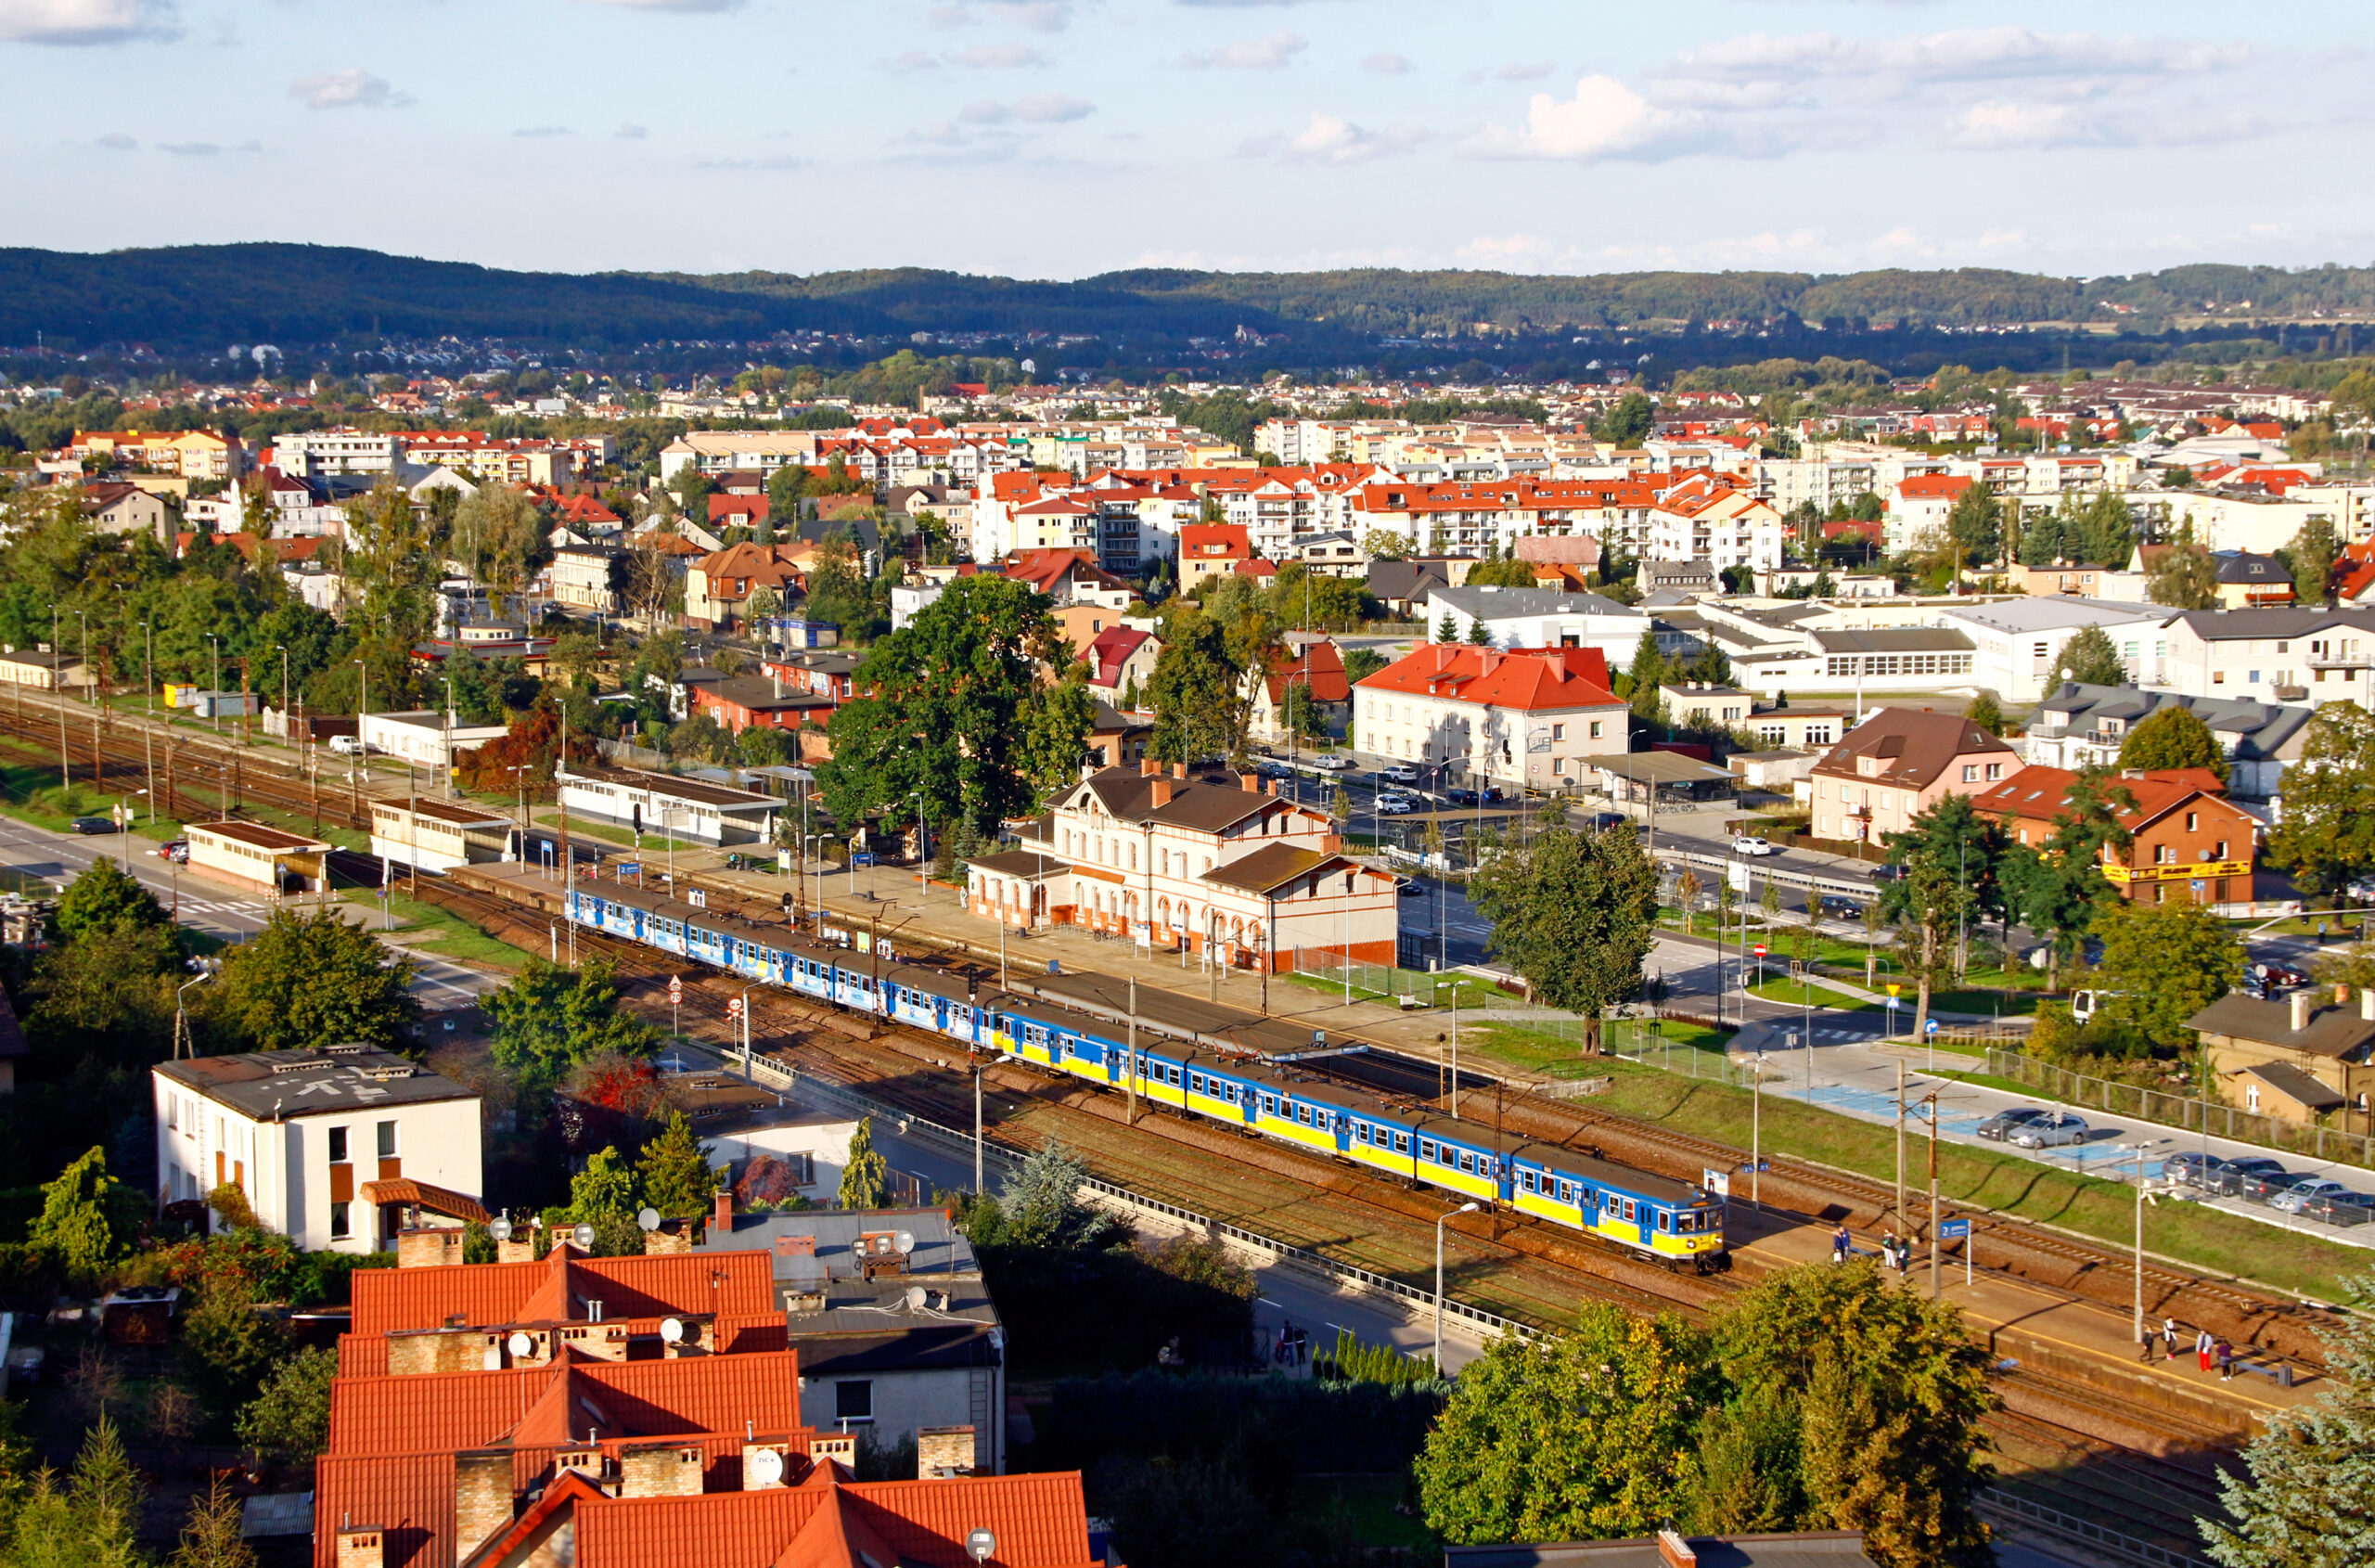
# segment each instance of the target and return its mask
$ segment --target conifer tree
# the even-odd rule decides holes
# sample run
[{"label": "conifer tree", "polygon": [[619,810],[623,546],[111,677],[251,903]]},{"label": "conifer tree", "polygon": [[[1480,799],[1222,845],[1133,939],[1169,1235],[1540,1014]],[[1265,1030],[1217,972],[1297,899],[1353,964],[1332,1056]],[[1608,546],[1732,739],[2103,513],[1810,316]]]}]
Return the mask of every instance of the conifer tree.
[{"label": "conifer tree", "polygon": [[2329,1390],[2309,1407],[2275,1417],[2241,1455],[2249,1479],[2222,1470],[2222,1499],[2236,1527],[2201,1521],[2209,1556],[2227,1568],[2339,1568],[2375,1562],[2375,1320],[2367,1310],[2375,1305],[2375,1271],[2349,1282],[2355,1310],[2343,1330],[2328,1343]]}]

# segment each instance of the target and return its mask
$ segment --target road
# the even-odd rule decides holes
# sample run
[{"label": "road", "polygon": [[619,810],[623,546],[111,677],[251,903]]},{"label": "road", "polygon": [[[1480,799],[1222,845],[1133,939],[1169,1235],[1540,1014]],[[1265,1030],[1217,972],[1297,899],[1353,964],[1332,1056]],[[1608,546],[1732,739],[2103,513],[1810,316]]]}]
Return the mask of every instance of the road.
[{"label": "road", "polygon": [[[156,842],[135,835],[77,835],[54,832],[10,818],[0,818],[0,867],[63,887],[100,857],[115,860],[152,892],[187,928],[230,945],[245,941],[265,926],[274,906],[262,896],[191,873],[155,855]],[[498,980],[428,954],[415,952],[417,971],[412,989],[426,1008],[435,1010],[465,1004],[497,985]]]}]

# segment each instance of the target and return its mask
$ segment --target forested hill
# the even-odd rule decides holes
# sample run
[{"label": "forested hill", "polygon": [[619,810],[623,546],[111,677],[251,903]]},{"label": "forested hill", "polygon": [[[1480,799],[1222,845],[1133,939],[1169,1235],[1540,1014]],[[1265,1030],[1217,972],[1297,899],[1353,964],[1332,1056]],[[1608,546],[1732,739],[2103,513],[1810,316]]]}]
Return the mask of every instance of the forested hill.
[{"label": "forested hill", "polygon": [[614,348],[662,341],[750,341],[790,329],[894,336],[916,331],[1084,333],[1151,344],[1251,329],[1312,345],[1477,328],[1536,336],[1665,321],[1824,321],[1971,326],[2094,318],[2152,330],[2200,312],[2279,315],[2375,310],[2375,269],[2191,265],[2151,275],[2086,280],[1980,269],[1834,274],[1671,272],[1566,276],[1372,269],[1320,273],[1119,272],[1071,282],[1029,281],[910,268],[803,276],[757,272],[718,276],[523,273],[329,247],[254,244],[80,253],[0,249],[0,346],[147,343],[165,352],[218,351],[232,342],[303,344],[443,336]]}]

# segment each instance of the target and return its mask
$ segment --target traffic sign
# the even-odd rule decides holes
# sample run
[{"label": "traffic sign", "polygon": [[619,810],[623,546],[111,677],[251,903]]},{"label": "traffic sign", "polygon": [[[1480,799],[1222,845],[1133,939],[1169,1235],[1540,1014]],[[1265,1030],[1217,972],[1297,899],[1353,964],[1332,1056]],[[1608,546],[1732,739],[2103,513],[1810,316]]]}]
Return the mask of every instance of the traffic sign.
[{"label": "traffic sign", "polygon": [[1752,946],[1752,953],[1759,958],[1766,956],[1768,949],[1767,945],[1759,944]]},{"label": "traffic sign", "polygon": [[1938,1019],[1932,1018],[1926,1022],[1926,1033],[1932,1035],[1937,1033],[1940,1027]]},{"label": "traffic sign", "polygon": [[1940,1221],[1938,1228],[1939,1239],[1943,1241],[1947,1241],[1966,1239],[1971,1235],[1971,1223],[1969,1218],[1952,1218]]},{"label": "traffic sign", "polygon": [[739,997],[729,998],[727,1010],[729,1017],[739,1017],[743,1010],[743,1000]]},{"label": "traffic sign", "polygon": [[681,1003],[683,989],[682,976],[672,976],[669,981],[668,988],[670,1000],[674,1003]]},{"label": "traffic sign", "polygon": [[1901,999],[1893,994],[1885,998],[1885,1007],[1892,1011],[1898,1009],[1901,1004]]},{"label": "traffic sign", "polygon": [[1898,996],[1900,990],[1899,983],[1888,983],[1885,987],[1887,994],[1892,997]]}]

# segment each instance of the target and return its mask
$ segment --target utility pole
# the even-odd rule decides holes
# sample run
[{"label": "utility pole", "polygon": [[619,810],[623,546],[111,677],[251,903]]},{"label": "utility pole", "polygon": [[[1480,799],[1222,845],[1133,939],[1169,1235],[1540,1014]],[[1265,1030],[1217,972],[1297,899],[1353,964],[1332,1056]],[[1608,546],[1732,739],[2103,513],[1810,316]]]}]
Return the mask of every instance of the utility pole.
[{"label": "utility pole", "polygon": [[973,1190],[977,1197],[984,1191],[983,1155],[983,1103],[982,1058],[974,1053],[971,1060],[973,1073],[975,1137],[973,1154]]},{"label": "utility pole", "polygon": [[1905,1065],[1901,1059],[1897,1063],[1895,1213],[1899,1223],[1906,1223],[1906,1103]]},{"label": "utility pole", "polygon": [[1136,1123],[1137,1070],[1136,1045],[1136,1023],[1137,1013],[1136,979],[1133,974],[1129,979],[1129,1005],[1127,1026],[1125,1068],[1127,1109],[1127,1124],[1134,1126]]},{"label": "utility pole", "polygon": [[148,622],[143,622],[144,638],[144,740],[146,782],[149,802],[149,821],[154,824],[158,803],[154,750],[153,684],[153,632]]},{"label": "utility pole", "polygon": [[59,647],[58,607],[53,603],[53,635],[50,644],[53,675],[53,692],[58,704],[61,776],[61,790],[71,789],[71,765],[69,762],[64,684],[62,677],[62,653]]},{"label": "utility pole", "polygon": [[1930,1137],[1930,1293],[1934,1302],[1940,1295],[1940,1261],[1938,1174],[1937,1164],[1939,1108],[1936,1101],[1942,1090],[1934,1090],[1926,1099],[1929,1108]]},{"label": "utility pole", "polygon": [[102,743],[100,726],[101,709],[96,668],[91,663],[89,652],[87,611],[78,609],[77,613],[81,633],[81,655],[86,680],[86,691],[91,700],[94,747],[93,766],[94,789],[104,790]]}]

